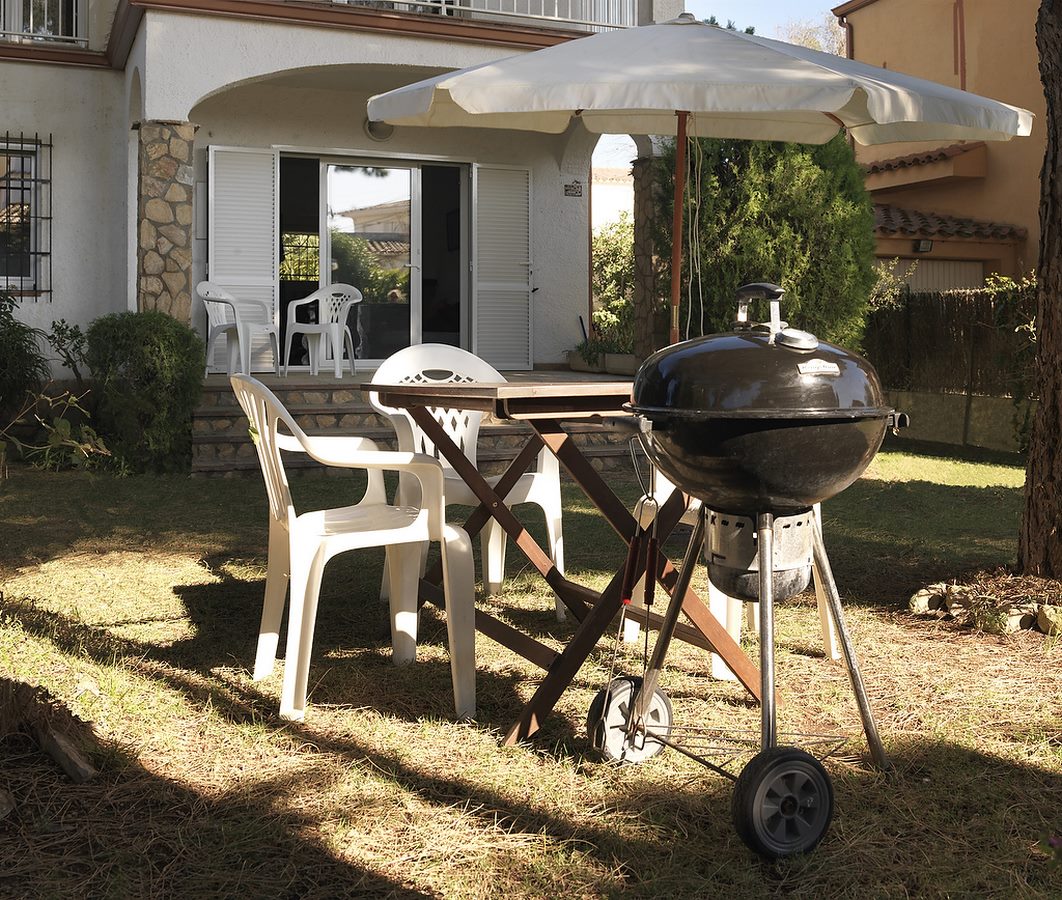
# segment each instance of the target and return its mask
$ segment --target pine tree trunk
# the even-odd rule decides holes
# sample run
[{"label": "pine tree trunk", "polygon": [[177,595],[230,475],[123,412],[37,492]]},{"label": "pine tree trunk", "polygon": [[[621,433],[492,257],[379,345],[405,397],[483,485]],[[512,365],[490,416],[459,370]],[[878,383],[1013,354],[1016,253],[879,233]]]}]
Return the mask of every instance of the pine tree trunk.
[{"label": "pine tree trunk", "polygon": [[1023,573],[1062,579],[1062,0],[1042,0],[1038,15],[1036,33],[1040,71],[1046,99],[1046,150],[1041,176],[1041,231],[1037,277],[1037,383],[1039,403],[1032,430],[1026,474],[1025,507],[1019,541],[1019,564]]},{"label": "pine tree trunk", "polygon": [[632,172],[634,184],[634,280],[632,288],[632,309],[634,325],[634,341],[633,352],[642,361],[665,342],[658,342],[657,333],[659,329],[658,266],[653,237],[653,222],[658,214],[657,189],[655,182],[655,167],[651,158],[641,158],[634,161]]}]

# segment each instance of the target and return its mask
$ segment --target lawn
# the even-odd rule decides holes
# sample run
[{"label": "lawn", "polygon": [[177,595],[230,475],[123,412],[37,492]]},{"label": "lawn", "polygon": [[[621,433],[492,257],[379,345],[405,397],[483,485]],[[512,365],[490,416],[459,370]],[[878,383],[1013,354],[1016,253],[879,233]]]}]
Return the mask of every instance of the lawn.
[{"label": "lawn", "polygon": [[[729,781],[672,751],[639,766],[616,768],[597,761],[585,737],[586,708],[607,677],[614,647],[603,642],[532,743],[501,749],[499,739],[536,686],[538,670],[483,637],[478,641],[478,720],[453,723],[444,622],[427,609],[417,664],[399,670],[390,664],[385,609],[376,599],[382,554],[369,552],[342,557],[325,573],[307,719],[296,725],[276,718],[280,676],[255,684],[249,680],[266,563],[265,498],[260,479],[124,478],[16,469],[0,486],[0,676],[41,684],[93,726],[102,743],[96,780],[76,786],[25,736],[0,741],[0,785],[14,796],[16,810],[0,820],[0,895],[102,897],[728,897],[1052,897],[1062,895],[1062,876],[1036,846],[1046,834],[1062,832],[1062,670],[1057,642],[1038,633],[996,636],[906,612],[907,596],[926,583],[1005,565],[1014,560],[1021,504],[1021,469],[882,452],[865,478],[825,506],[826,539],[893,772],[888,778],[870,767],[845,673],[822,656],[813,597],[802,596],[779,606],[777,648],[781,730],[843,732],[853,739],[826,763],[836,790],[835,821],[821,846],[809,856],[768,864],[751,855],[732,830]],[[663,681],[680,724],[756,730],[759,712],[737,685],[708,678],[705,654],[684,646],[671,653]],[[618,563],[620,544],[573,487],[565,486],[568,572],[599,587]],[[557,624],[543,586],[512,556],[505,594],[483,606],[556,647],[571,633],[570,623]],[[297,502],[326,505],[353,487],[348,479],[306,476],[294,483]],[[639,671],[642,649],[620,647],[620,668]],[[637,487],[627,482],[620,491],[633,502]]]}]

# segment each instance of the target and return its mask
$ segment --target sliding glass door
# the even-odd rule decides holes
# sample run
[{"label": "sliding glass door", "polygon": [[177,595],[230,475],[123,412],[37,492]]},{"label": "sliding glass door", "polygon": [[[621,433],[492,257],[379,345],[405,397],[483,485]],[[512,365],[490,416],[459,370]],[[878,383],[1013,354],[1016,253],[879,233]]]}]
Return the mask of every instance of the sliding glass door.
[{"label": "sliding glass door", "polygon": [[362,291],[363,301],[357,308],[358,357],[364,359],[380,360],[413,343],[419,343],[421,330],[420,235],[419,171],[411,167],[387,165],[363,165],[327,162],[322,167],[327,214],[323,262],[329,283],[348,283]]}]

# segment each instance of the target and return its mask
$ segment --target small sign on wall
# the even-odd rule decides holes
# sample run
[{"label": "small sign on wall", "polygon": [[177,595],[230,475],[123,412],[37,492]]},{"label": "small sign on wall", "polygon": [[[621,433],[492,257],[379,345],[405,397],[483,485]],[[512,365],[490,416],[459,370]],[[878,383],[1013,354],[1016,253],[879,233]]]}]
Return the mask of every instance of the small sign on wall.
[{"label": "small sign on wall", "polygon": [[563,184],[564,197],[583,197],[583,184],[577,179],[569,183]]}]

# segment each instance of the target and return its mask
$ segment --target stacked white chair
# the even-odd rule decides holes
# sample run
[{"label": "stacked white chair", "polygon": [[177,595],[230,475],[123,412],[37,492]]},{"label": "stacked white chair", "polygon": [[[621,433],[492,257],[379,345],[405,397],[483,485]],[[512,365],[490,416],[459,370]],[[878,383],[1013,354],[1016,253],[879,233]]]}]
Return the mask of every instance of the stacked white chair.
[{"label": "stacked white chair", "polygon": [[273,355],[275,373],[279,375],[279,333],[272,319],[272,313],[267,304],[256,300],[240,300],[216,283],[204,281],[197,285],[196,290],[204,304],[208,320],[208,334],[206,344],[207,373],[210,368],[214,343],[218,336],[224,335],[227,343],[228,371],[229,376],[238,371],[250,374],[252,346],[255,336],[262,335],[268,338]]},{"label": "stacked white chair", "polygon": [[[326,563],[339,552],[385,546],[391,587],[390,605],[394,662],[399,666],[415,660],[418,620],[418,562],[422,546],[433,540],[441,543],[446,613],[456,714],[461,718],[475,716],[474,573],[470,539],[461,528],[444,524],[443,469],[435,458],[418,453],[380,451],[372,441],[361,437],[306,436],[272,392],[250,376],[234,375],[229,381],[248,419],[266,486],[269,504],[269,549],[266,588],[253,676],[256,681],[268,677],[273,670],[287,590],[290,586],[287,649],[280,708],[281,718],[296,720],[304,718],[312,644],[320,587]],[[364,497],[354,505],[297,513],[293,505],[281,451],[302,452],[327,466],[366,470],[367,482]],[[418,483],[417,500],[391,505],[386,502],[382,472],[393,471]]]}]

